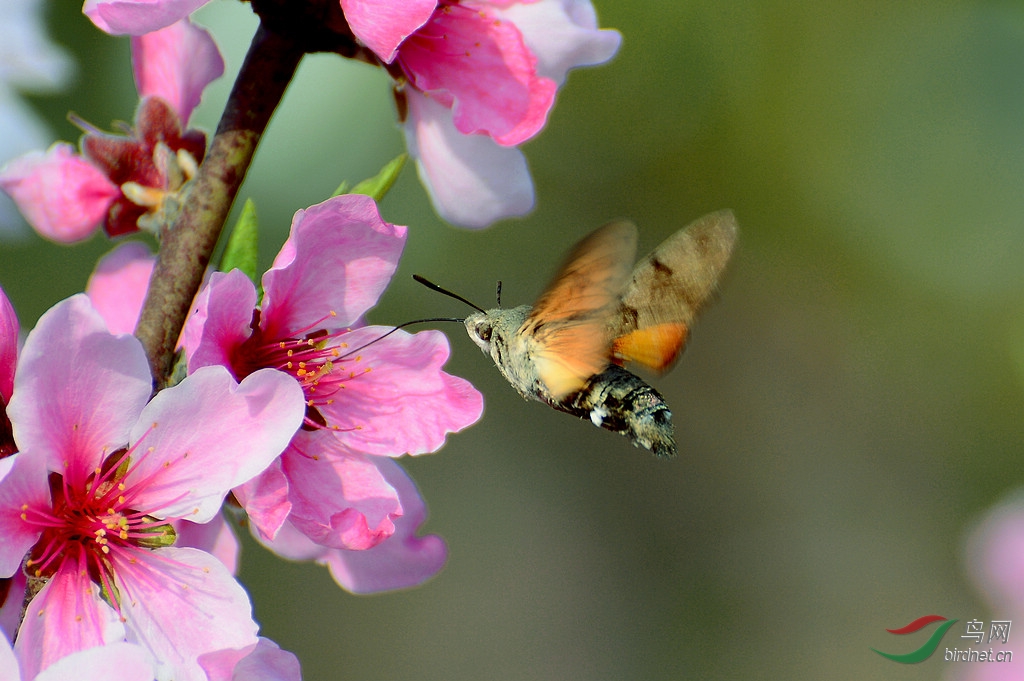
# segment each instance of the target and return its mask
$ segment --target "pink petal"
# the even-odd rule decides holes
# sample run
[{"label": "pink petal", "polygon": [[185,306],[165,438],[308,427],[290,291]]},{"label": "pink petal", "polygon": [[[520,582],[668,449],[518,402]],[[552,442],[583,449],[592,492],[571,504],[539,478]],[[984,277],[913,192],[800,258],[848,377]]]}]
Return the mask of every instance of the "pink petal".
[{"label": "pink petal", "polygon": [[195,548],[210,554],[217,558],[228,570],[233,575],[237,574],[240,548],[238,540],[231,526],[225,519],[223,513],[218,513],[210,522],[202,524],[184,521],[176,522],[174,526],[176,533],[175,546]]},{"label": "pink petal", "polygon": [[22,681],[20,669],[10,644],[4,637],[0,636],[0,681]]},{"label": "pink petal", "polygon": [[182,334],[182,341],[188,361],[189,372],[204,366],[220,365],[230,367],[233,353],[252,333],[250,325],[257,300],[257,291],[251,280],[237,269],[227,273],[213,272],[208,283],[198,294]]},{"label": "pink petal", "polygon": [[347,21],[355,36],[385,63],[391,63],[400,44],[410,35],[418,29],[429,19],[437,4],[436,0],[341,0],[341,5]]},{"label": "pink petal", "polygon": [[175,386],[158,393],[146,407],[131,434],[131,443],[139,448],[133,456],[134,464],[124,483],[133,490],[138,508],[155,509],[156,517],[178,517],[201,523],[209,521],[216,515],[227,492],[261,472],[280,454],[302,422],[306,405],[300,387],[292,376],[270,369],[256,371],[238,385],[223,366],[201,368]]},{"label": "pink petal", "polygon": [[283,650],[271,640],[261,637],[256,645],[239,651],[222,651],[204,655],[200,661],[210,681],[301,681],[300,665],[298,659],[293,653]]},{"label": "pink petal", "polygon": [[[274,460],[260,475],[234,489],[233,493],[247,513],[252,528],[268,539],[273,539],[282,526],[288,519],[292,506],[289,496],[289,481],[283,471],[280,458]],[[300,437],[302,430],[292,438]]]},{"label": "pink petal", "polygon": [[156,96],[169,103],[183,122],[187,121],[195,107],[199,104],[204,87],[224,73],[224,62],[212,37],[207,31],[185,19],[163,29],[132,38],[132,58],[137,88],[141,97]]},{"label": "pink petal", "polygon": [[405,243],[407,227],[384,223],[372,198],[360,195],[342,195],[297,212],[294,216],[290,235],[270,270],[263,277],[264,297],[262,307],[261,327],[271,338],[283,338],[316,323],[321,328],[341,328],[353,324],[377,301],[393,275]]},{"label": "pink petal", "polygon": [[398,491],[405,514],[397,521],[395,533],[385,541],[370,549],[363,551],[330,550],[318,562],[326,564],[336,582],[349,591],[360,594],[406,588],[419,585],[439,572],[445,563],[447,551],[444,541],[436,535],[417,536],[416,532],[426,519],[426,508],[412,480],[396,462],[385,459],[379,464],[387,480]]},{"label": "pink petal", "polygon": [[330,433],[300,433],[282,457],[283,468],[290,481],[291,512],[289,519],[293,526],[316,543],[327,547],[363,550],[378,544],[394,532],[394,522],[403,512],[396,491],[384,478],[379,469],[380,458],[335,451],[322,453],[323,442],[333,443]]},{"label": "pink petal", "polygon": [[413,482],[400,466],[390,459],[380,459],[378,465],[386,480],[398,493],[405,514],[396,520],[396,529],[393,535],[373,548],[360,551],[327,548],[314,543],[287,522],[272,542],[254,534],[259,542],[282,557],[294,560],[313,560],[328,567],[335,581],[344,588],[354,593],[369,593],[413,587],[425,581],[437,573],[445,563],[447,551],[442,538],[432,535],[417,537],[416,532],[426,519],[426,508]]},{"label": "pink petal", "polygon": [[537,75],[535,58],[523,41],[520,32],[513,23],[500,20],[487,9],[474,10],[460,5],[442,7],[425,27],[403,45],[400,51],[400,63],[417,90],[437,96],[443,104],[452,103],[454,126],[464,134],[485,133],[504,146],[516,145],[532,137],[543,127],[557,87],[554,81]]},{"label": "pink petal", "polygon": [[133,332],[143,305],[156,258],[143,242],[131,241],[120,245],[100,259],[86,286],[86,292],[93,306],[103,319],[111,332],[117,334],[129,334]]},{"label": "pink petal", "polygon": [[187,17],[197,9],[205,4],[209,0],[86,0],[83,12],[100,30],[112,35],[140,35],[159,30]]},{"label": "pink petal", "polygon": [[[440,331],[425,331],[413,335],[400,330],[360,351],[359,373],[339,392],[330,406],[322,408],[327,421],[341,429],[331,433],[341,442],[358,452],[383,456],[434,452],[444,444],[446,434],[463,429],[479,419],[483,408],[482,396],[465,380],[445,373],[441,369],[449,354],[447,339]],[[391,329],[380,327],[364,327],[347,334],[346,341],[355,348],[381,336]]]},{"label": "pink petal", "polygon": [[215,557],[198,550],[187,548],[164,548],[138,554],[138,561],[132,564],[118,558],[114,567],[121,593],[125,596],[122,605],[128,641],[140,644],[149,650],[157,660],[157,678],[172,678],[176,681],[206,681],[206,676],[197,659],[201,655],[219,650],[243,648],[256,643],[257,626],[252,619],[251,606],[246,592]]},{"label": "pink petal", "polygon": [[98,586],[91,582],[86,571],[67,559],[58,571],[32,600],[29,605],[15,645],[15,652],[21,664],[24,679],[33,679],[43,670],[67,655],[108,643],[124,640],[125,630],[115,611],[101,599]]},{"label": "pink petal", "polygon": [[485,227],[498,220],[528,214],[534,207],[534,190],[525,157],[518,149],[499,146],[486,136],[465,135],[456,130],[451,119],[451,112],[431,99],[411,90],[407,92],[409,114],[404,129],[409,153],[415,158],[420,179],[428,191],[434,208],[442,218],[454,224],[471,228]]},{"label": "pink petal", "polygon": [[120,189],[110,181],[102,171],[75,154],[70,144],[60,143],[53,146],[45,153],[37,151],[28,153],[9,162],[0,173],[0,188],[11,196],[26,219],[42,236],[57,242],[69,243],[87,238],[99,227],[114,199],[120,195]]},{"label": "pink petal", "polygon": [[551,79],[560,85],[564,82],[567,72],[573,67],[601,64],[612,58],[621,44],[622,37],[616,30],[598,29],[596,14],[590,0],[538,0],[537,2],[523,3],[519,2],[505,3],[508,8],[494,10],[495,14],[515,24],[522,34],[525,43],[536,57],[538,73]]},{"label": "pink petal", "polygon": [[335,549],[330,549],[316,544],[297,529],[289,522],[285,522],[272,539],[260,534],[253,527],[251,533],[255,540],[269,550],[281,557],[294,561],[317,560]]},{"label": "pink petal", "polygon": [[17,360],[17,354],[20,328],[16,313],[4,291],[0,287],[0,397],[6,404],[12,396],[14,377]]},{"label": "pink petal", "polygon": [[123,642],[117,642],[75,653],[60,659],[37,676],[34,681],[152,681],[154,677],[154,668],[150,657],[144,649],[138,646]]},{"label": "pink petal", "polygon": [[21,514],[28,508],[49,508],[50,496],[47,478],[46,458],[41,454],[28,454],[21,452],[0,460],[0,536],[3,540],[0,544],[0,578],[8,578],[20,571],[21,564],[27,552],[36,542],[40,535],[39,527],[29,525],[21,519]]},{"label": "pink petal", "polygon": [[[27,581],[23,571],[19,569],[9,578],[7,599],[0,608],[0,640],[14,640],[17,631],[20,624],[23,604],[23,596],[26,592]],[[4,669],[4,665],[0,662],[0,673]]]},{"label": "pink petal", "polygon": [[108,333],[102,319],[84,294],[78,294],[54,306],[41,317],[25,342],[15,380],[14,394],[8,407],[15,437],[22,451],[45,454],[51,470],[63,473],[72,486],[82,483],[104,456],[127,444],[129,431],[149,397],[152,387],[148,363],[139,340],[127,335],[115,336]]}]

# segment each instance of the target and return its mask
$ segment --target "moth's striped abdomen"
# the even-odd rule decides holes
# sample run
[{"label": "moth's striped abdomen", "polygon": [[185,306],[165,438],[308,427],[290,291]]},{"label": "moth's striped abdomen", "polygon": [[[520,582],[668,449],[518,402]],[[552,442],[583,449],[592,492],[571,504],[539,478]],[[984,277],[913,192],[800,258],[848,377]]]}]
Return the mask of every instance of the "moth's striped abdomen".
[{"label": "moth's striped abdomen", "polygon": [[676,456],[676,448],[670,410],[661,395],[653,388],[637,376],[616,365],[610,365],[607,369],[591,378],[581,390],[569,396],[562,402],[551,404],[557,409],[573,414],[582,419],[589,419],[596,425],[630,438],[635,446],[646,448],[660,458],[670,458]]}]

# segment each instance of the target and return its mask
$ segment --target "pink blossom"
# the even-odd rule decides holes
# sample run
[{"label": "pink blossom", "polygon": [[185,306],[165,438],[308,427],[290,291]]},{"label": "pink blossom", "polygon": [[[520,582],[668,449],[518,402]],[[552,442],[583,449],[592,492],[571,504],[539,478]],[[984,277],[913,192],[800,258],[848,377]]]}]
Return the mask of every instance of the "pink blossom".
[{"label": "pink blossom", "polygon": [[204,368],[149,400],[151,381],[142,347],[133,336],[111,336],[85,296],[78,294],[45,313],[27,339],[20,359],[9,413],[20,448],[0,486],[0,576],[12,576],[28,553],[27,568],[49,581],[31,601],[14,648],[29,678],[71,653],[123,639],[144,646],[155,658],[159,677],[203,681],[206,677],[196,659],[203,653],[255,644],[257,635],[247,596],[220,561],[204,551],[174,545],[173,522],[207,523],[215,518],[227,492],[257,474],[278,456],[302,420],[301,396],[294,382],[273,371],[254,372],[238,385],[222,367]]},{"label": "pink blossom", "polygon": [[[296,213],[289,238],[263,280],[264,298],[258,309],[256,288],[241,272],[215,273],[201,293],[182,337],[190,371],[209,365],[228,366],[237,379],[264,368],[274,368],[293,377],[304,393],[305,424],[278,461],[235,492],[261,539],[276,549],[281,531],[304,537],[313,558],[326,562],[330,551],[360,552],[389,543],[395,552],[394,574],[380,580],[383,589],[419,583],[442,566],[444,553],[439,541],[412,537],[419,523],[402,520],[422,503],[410,482],[402,492],[390,477],[402,477],[384,457],[437,451],[448,433],[460,430],[479,418],[483,399],[470,384],[441,370],[449,354],[445,337],[436,330],[410,334],[385,327],[364,326],[361,320],[389,283],[404,244],[406,228],[382,222],[372,198],[346,194]],[[410,539],[395,539],[402,526]]]},{"label": "pink blossom", "polygon": [[289,238],[263,279],[264,299],[256,310],[256,289],[240,272],[216,273],[197,299],[197,311],[187,323],[183,338],[190,371],[202,366],[224,364],[239,379],[258,369],[270,367],[291,374],[304,389],[307,407],[306,428],[329,430],[336,441],[360,453],[389,456],[437,451],[447,435],[476,421],[482,409],[482,398],[467,382],[441,371],[449,351],[444,335],[433,330],[410,334],[385,327],[362,326],[362,316],[374,305],[392,277],[404,245],[406,228],[383,222],[372,199],[358,195],[342,195],[296,213]]},{"label": "pink blossom", "polygon": [[204,30],[184,20],[161,31],[132,40],[133,64],[141,98],[131,136],[107,134],[91,129],[82,137],[82,155],[76,155],[69,144],[56,144],[48,153],[32,152],[13,161],[0,172],[0,187],[10,195],[31,225],[45,237],[65,243],[87,238],[101,223],[109,235],[118,235],[146,228],[156,232],[178,210],[178,194],[205,156],[206,135],[184,127],[205,86],[223,72],[223,63],[212,37]]},{"label": "pink blossom", "polygon": [[[448,220],[468,227],[481,227],[501,218],[524,214],[533,207],[533,191],[525,160],[515,146],[536,135],[545,123],[557,89],[571,68],[605,62],[616,53],[622,37],[615,31],[599,29],[590,0],[543,0],[516,2],[509,0],[442,0],[430,21],[400,45],[395,61],[409,83],[404,92],[409,106],[405,126],[409,151],[417,160],[418,171],[438,212]],[[483,140],[464,141],[464,136],[481,136]]]}]

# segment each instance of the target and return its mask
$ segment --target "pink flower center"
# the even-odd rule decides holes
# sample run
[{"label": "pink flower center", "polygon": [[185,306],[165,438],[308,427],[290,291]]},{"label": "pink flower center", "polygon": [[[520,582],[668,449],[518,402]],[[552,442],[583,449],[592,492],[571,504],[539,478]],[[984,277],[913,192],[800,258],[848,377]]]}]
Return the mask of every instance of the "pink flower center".
[{"label": "pink flower center", "polygon": [[346,329],[331,331],[317,327],[335,316],[334,312],[298,332],[301,336],[280,340],[267,337],[259,327],[259,311],[254,312],[253,333],[237,350],[233,357],[232,367],[238,380],[260,369],[273,368],[291,375],[301,384],[306,400],[306,413],[303,429],[310,430],[323,428],[340,431],[338,426],[330,424],[323,410],[334,403],[339,393],[346,388],[346,383],[371,370],[357,353],[360,348],[353,350],[342,339],[352,330]]},{"label": "pink flower center", "polygon": [[134,562],[139,551],[172,545],[176,534],[167,520],[159,520],[134,508],[133,501],[142,485],[125,486],[124,479],[130,469],[130,450],[121,450],[111,456],[80,485],[72,485],[64,475],[50,474],[51,502],[50,508],[22,506],[21,520],[40,529],[42,533],[25,564],[28,573],[37,578],[51,577],[67,561],[85,571],[94,582],[100,585],[113,606],[117,607],[113,577],[115,564],[121,559]]}]

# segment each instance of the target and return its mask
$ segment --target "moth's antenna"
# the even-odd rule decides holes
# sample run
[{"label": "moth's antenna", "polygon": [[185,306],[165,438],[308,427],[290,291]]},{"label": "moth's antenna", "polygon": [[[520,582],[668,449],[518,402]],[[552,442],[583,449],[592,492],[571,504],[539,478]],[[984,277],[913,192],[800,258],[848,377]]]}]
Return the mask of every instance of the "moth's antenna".
[{"label": "moth's antenna", "polygon": [[464,323],[465,318],[426,318],[422,319],[409,321],[396,326],[387,332],[376,338],[368,342],[341,355],[339,359],[348,357],[385,338],[402,328],[415,324],[430,322],[453,322]]},{"label": "moth's antenna", "polygon": [[[417,274],[413,274],[413,279],[431,289],[460,301],[468,305],[478,311],[486,314],[485,310],[471,302],[465,298],[451,291],[447,290]],[[423,320],[426,321],[441,321],[439,320]]]},{"label": "moth's antenna", "polygon": [[500,309],[501,306],[501,301],[502,281],[498,280],[496,288],[496,296],[497,304]]}]

